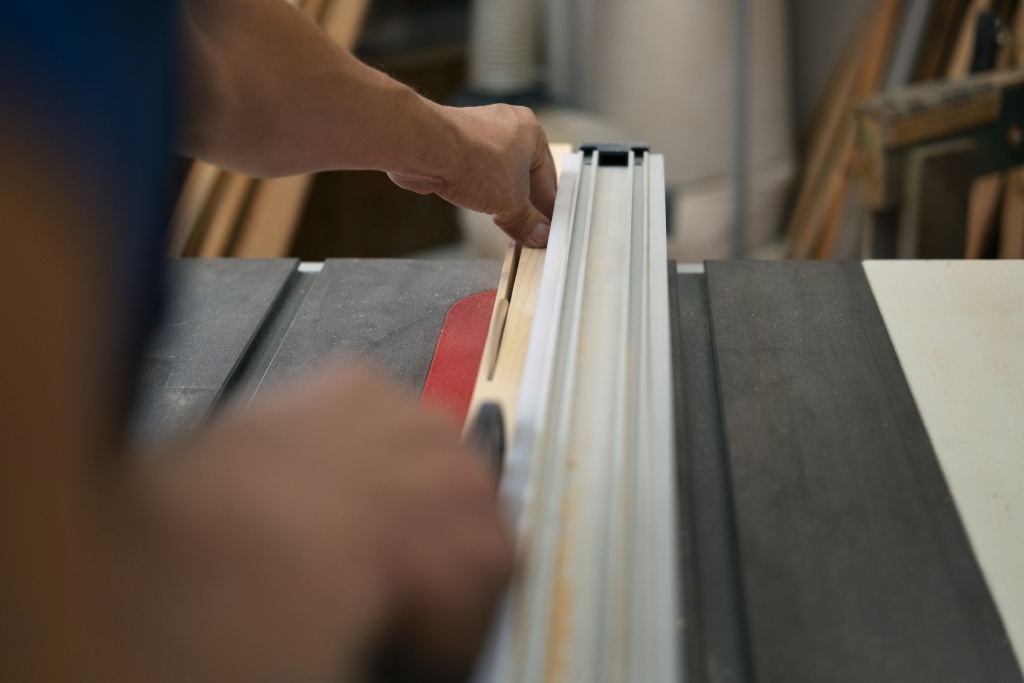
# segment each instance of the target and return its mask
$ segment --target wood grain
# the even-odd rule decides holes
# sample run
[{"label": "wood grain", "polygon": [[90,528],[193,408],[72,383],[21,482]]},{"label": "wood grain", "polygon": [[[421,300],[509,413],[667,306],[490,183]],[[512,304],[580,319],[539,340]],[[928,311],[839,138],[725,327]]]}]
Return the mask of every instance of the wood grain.
[{"label": "wood grain", "polygon": [[223,193],[214,207],[210,222],[195,255],[201,257],[221,257],[227,254],[249,200],[254,182],[252,178],[239,174],[225,171],[221,181],[224,185]]}]

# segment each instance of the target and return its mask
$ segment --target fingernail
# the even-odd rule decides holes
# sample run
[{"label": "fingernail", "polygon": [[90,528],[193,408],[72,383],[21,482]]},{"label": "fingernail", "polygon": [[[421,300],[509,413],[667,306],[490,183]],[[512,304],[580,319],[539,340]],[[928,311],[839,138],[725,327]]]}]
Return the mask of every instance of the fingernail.
[{"label": "fingernail", "polygon": [[550,229],[550,223],[541,221],[537,223],[534,228],[527,237],[527,241],[534,246],[541,247],[546,246],[548,240]]}]

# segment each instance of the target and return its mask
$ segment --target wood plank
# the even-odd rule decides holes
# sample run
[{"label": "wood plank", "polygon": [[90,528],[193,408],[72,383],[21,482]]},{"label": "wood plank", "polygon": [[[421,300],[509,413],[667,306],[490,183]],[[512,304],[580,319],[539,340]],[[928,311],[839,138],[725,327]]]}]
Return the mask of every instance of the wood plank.
[{"label": "wood plank", "polygon": [[204,235],[196,253],[200,257],[223,257],[228,255],[229,249],[243,218],[253,187],[254,180],[247,176],[231,172],[225,171],[222,180],[224,184],[223,194],[213,208],[213,213],[207,230]]},{"label": "wood plank", "polygon": [[209,215],[207,209],[222,171],[214,166],[196,159],[189,170],[171,221],[168,255],[177,257],[185,255],[188,246],[196,232],[205,230],[206,226],[202,224],[204,215]]},{"label": "wood plank", "polygon": [[277,179],[257,181],[254,187],[249,214],[232,250],[231,256],[244,257],[276,257],[288,253],[297,230],[303,207],[312,185],[312,175],[298,175]]},{"label": "wood plank", "polygon": [[922,82],[944,77],[956,39],[970,0],[937,0],[929,16],[924,36],[925,40],[916,58],[912,78],[913,82]]},{"label": "wood plank", "polygon": [[786,252],[788,257],[800,257],[799,254],[807,254],[811,247],[807,243],[814,240],[811,226],[821,213],[822,193],[833,178],[827,176],[826,169],[834,165],[836,156],[841,153],[843,126],[847,111],[856,86],[857,74],[863,56],[865,41],[870,32],[871,22],[866,18],[848,45],[839,67],[831,78],[823,99],[824,105],[820,104],[811,127],[802,166],[797,196],[786,231]]},{"label": "wood plank", "polygon": [[[526,352],[538,296],[546,249],[519,248],[511,239],[506,251],[492,315],[491,327],[464,429],[471,425],[480,405],[487,402],[494,402],[501,406],[505,427],[506,441],[511,443],[515,430],[515,415]],[[565,143],[551,143],[550,147],[556,168],[556,176],[560,177],[564,155],[574,152],[573,145]]]},{"label": "wood plank", "polygon": [[976,178],[972,183],[968,204],[968,218],[966,247],[964,257],[968,259],[976,259],[981,257],[984,246],[994,227],[996,217],[1003,188],[1003,177],[1001,173],[991,173]]},{"label": "wood plank", "polygon": [[1024,71],[977,74],[955,82],[939,81],[921,84],[873,96],[861,101],[856,108],[857,127],[856,162],[859,198],[864,205],[876,210],[893,207],[899,201],[898,192],[900,177],[892,177],[900,172],[902,148],[959,133],[970,134],[980,127],[998,121],[1003,103],[1003,91],[1020,86],[1024,81]]},{"label": "wood plank", "polygon": [[867,276],[960,515],[1019,662],[1024,661],[1024,529],[1024,451],[1024,354],[1020,353],[1024,332],[1024,261],[990,261],[896,262],[874,261],[863,264]]},{"label": "wood plank", "polygon": [[[854,130],[853,105],[856,100],[875,91],[881,81],[903,5],[903,0],[883,0],[878,3],[867,29],[866,41],[858,41],[860,52],[848,97],[841,102],[837,125],[819,166],[807,166],[787,236],[786,254],[791,258],[806,258],[814,254],[814,249],[823,239],[830,251],[839,227],[838,216],[832,223],[827,222],[830,215],[841,216],[841,206],[854,159]],[[837,203],[840,209],[835,211]],[[828,230],[828,235],[821,237]]]},{"label": "wood plank", "polygon": [[887,129],[883,144],[890,148],[899,147],[948,135],[999,120],[1002,101],[1001,92],[987,93],[968,102],[944,107],[915,116],[893,121]]},{"label": "wood plank", "polygon": [[330,4],[325,9],[321,24],[328,36],[337,43],[349,51],[354,51],[369,5],[369,0],[331,0]]},{"label": "wood plank", "polygon": [[736,262],[708,262],[707,282],[714,347],[734,501],[754,680],[792,682],[894,680],[907,682],[1020,681],[1021,676],[1001,622],[978,567],[861,266],[855,262]]},{"label": "wood plank", "polygon": [[1010,42],[1010,52],[1011,54],[1009,67],[1014,68],[1024,66],[1024,7],[1019,3],[1014,16],[1012,27],[1012,39]]},{"label": "wood plank", "polygon": [[1006,173],[1006,188],[1003,200],[999,253],[999,257],[1005,259],[1019,259],[1024,258],[1024,167],[1018,167]]},{"label": "wood plank", "polygon": [[309,17],[315,22],[320,24],[325,12],[331,3],[331,0],[305,0],[302,4],[303,13]]},{"label": "wood plank", "polygon": [[960,79],[969,75],[975,46],[975,37],[978,15],[992,8],[992,0],[972,0],[967,10],[960,26],[955,45],[946,70],[945,77],[950,80]]}]

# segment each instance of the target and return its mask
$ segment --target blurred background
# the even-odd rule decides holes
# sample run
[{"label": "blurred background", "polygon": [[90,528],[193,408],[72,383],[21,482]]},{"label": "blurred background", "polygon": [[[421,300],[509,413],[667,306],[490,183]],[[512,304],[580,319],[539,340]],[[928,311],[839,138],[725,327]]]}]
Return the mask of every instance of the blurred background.
[{"label": "blurred background", "polygon": [[[1024,10],[1018,0],[438,0],[294,0],[299,7],[357,56],[437,101],[462,106],[503,101],[533,107],[552,142],[643,141],[665,156],[670,257],[685,263],[717,258],[1024,257],[1024,178],[1018,177],[1024,112],[1018,66],[1024,65]],[[254,180],[198,163],[189,165],[169,248],[173,256],[295,256],[312,262],[334,257],[501,258],[507,241],[487,217],[458,210],[434,196],[423,197],[399,189],[379,172],[338,172],[273,180]]]}]

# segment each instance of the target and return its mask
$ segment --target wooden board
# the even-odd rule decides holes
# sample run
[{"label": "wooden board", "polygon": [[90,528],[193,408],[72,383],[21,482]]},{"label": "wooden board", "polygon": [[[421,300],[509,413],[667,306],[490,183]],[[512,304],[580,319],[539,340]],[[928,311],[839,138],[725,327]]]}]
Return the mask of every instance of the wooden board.
[{"label": "wooden board", "polygon": [[271,257],[280,256],[289,252],[305,202],[312,184],[312,175],[299,175],[278,179],[257,181],[254,188],[248,217],[231,252],[232,257]]},{"label": "wooden board", "polygon": [[905,262],[869,261],[863,266],[889,333],[972,546],[1020,662],[1024,662],[1024,510],[1024,355],[1024,262],[987,261]]},{"label": "wooden board", "polygon": [[[510,239],[506,252],[498,285],[490,330],[466,422],[467,428],[482,403],[493,402],[501,406],[505,425],[506,439],[510,444],[515,430],[514,418],[524,362],[539,291],[546,250],[519,247]],[[559,178],[564,156],[573,152],[573,146],[565,143],[551,143],[550,147]]]},{"label": "wooden board", "polygon": [[999,120],[1002,102],[1001,91],[1024,82],[1024,74],[1011,72],[979,74],[954,83],[946,82],[926,83],[876,95],[861,102],[856,109],[861,121],[874,123],[878,129],[878,144],[887,150],[953,134]]},{"label": "wooden board", "polygon": [[816,147],[802,173],[801,185],[786,236],[786,255],[790,258],[806,258],[817,255],[829,256],[837,234],[854,158],[854,130],[853,105],[856,100],[875,91],[882,78],[904,0],[879,0],[870,18],[852,42],[852,68],[852,72],[843,76],[848,79],[842,91],[843,96],[835,102],[829,128],[822,132],[823,137]]},{"label": "wooden board", "polygon": [[944,77],[956,39],[970,0],[936,0],[927,21],[923,44],[916,58],[912,78],[915,83]]},{"label": "wooden board", "polygon": [[212,213],[208,227],[202,237],[195,255],[201,257],[221,257],[227,254],[237,232],[250,198],[255,181],[250,177],[231,172],[224,171],[220,180],[223,185],[223,191],[215,205],[211,207]]},{"label": "wooden board", "polygon": [[349,51],[354,50],[370,3],[370,0],[330,0],[329,4],[324,8],[321,24],[324,30],[331,39]]},{"label": "wooden board", "polygon": [[[901,166],[906,147],[960,134],[966,136],[974,135],[999,121],[1013,91],[1024,82],[1024,70],[978,74],[953,82],[939,81],[921,84],[891,92],[880,93],[859,103],[856,114],[857,120],[856,166],[858,178],[858,197],[865,206],[875,211],[894,207],[899,202]],[[983,169],[998,170],[1004,158],[997,156],[998,164],[993,168],[993,157],[1003,146],[1001,135],[989,133],[1000,137],[996,142],[984,141],[985,153],[978,159]]]},{"label": "wooden board", "polygon": [[735,508],[753,678],[760,681],[816,682],[891,681],[1021,681],[1020,674],[1001,622],[978,567],[861,266],[855,262],[746,262],[708,262],[707,282],[713,340]]},{"label": "wooden board", "polygon": [[975,38],[978,15],[992,7],[992,0],[971,0],[958,32],[956,40],[945,75],[947,79],[954,80],[966,77],[970,73],[970,69],[975,47]]},{"label": "wooden board", "polygon": [[223,172],[216,167],[196,159],[192,164],[181,192],[171,223],[168,255],[177,257],[185,255],[195,233],[204,231],[209,218],[209,207],[218,180]]},{"label": "wooden board", "polygon": [[1024,259],[1024,166],[1009,171],[1006,175],[1006,188],[1003,201],[999,253],[999,258],[1012,259]]},{"label": "wooden board", "polygon": [[968,203],[968,218],[966,247],[964,257],[968,259],[976,259],[981,257],[984,246],[993,230],[1003,188],[1003,173],[991,173],[976,178],[972,183]]}]

